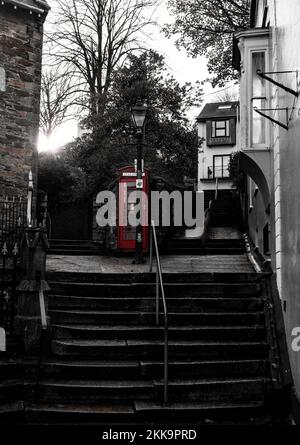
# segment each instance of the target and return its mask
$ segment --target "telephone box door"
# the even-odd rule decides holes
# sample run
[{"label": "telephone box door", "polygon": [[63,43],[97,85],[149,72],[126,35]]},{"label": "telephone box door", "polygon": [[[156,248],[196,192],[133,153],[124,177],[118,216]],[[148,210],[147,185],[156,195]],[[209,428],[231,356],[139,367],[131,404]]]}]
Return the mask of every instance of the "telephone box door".
[{"label": "telephone box door", "polygon": [[[120,175],[119,184],[120,182],[119,193],[119,203],[118,226],[118,249],[122,251],[134,251],[136,243],[136,227],[129,224],[133,221],[136,214],[136,197],[131,193],[136,191],[136,174],[133,167],[128,167],[119,171]],[[143,235],[143,250],[146,251],[148,247],[149,233],[148,222],[148,211],[147,206],[143,201],[142,206],[143,212],[147,212],[143,214],[143,226],[142,225]],[[143,175],[143,186],[142,191],[148,195],[148,172],[145,171]],[[122,220],[122,224],[126,221],[126,225],[121,225]],[[144,224],[146,220],[147,225]]]}]

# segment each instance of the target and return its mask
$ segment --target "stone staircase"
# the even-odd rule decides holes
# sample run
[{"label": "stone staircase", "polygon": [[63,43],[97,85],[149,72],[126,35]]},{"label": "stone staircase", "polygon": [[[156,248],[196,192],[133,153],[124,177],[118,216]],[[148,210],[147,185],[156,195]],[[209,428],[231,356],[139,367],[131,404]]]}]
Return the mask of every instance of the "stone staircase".
[{"label": "stone staircase", "polygon": [[0,352],[0,425],[4,425],[20,422],[23,418],[24,403],[23,402],[24,396],[23,392],[24,382],[23,366],[21,356],[22,358],[22,350],[20,344],[8,339],[7,346],[7,350],[10,352]]},{"label": "stone staircase", "polygon": [[233,195],[232,190],[219,190],[217,199],[215,201],[215,191],[205,191],[205,208],[209,208],[209,201],[213,200],[212,207],[210,226],[213,227],[229,227],[237,224],[241,221],[242,217],[241,213],[240,204],[234,199]]},{"label": "stone staircase", "polygon": [[270,384],[269,367],[269,347],[267,343],[264,313],[264,296],[255,273],[225,273],[211,274],[187,273],[165,274],[165,289],[169,313],[169,405],[162,404],[163,384],[163,329],[155,327],[155,285],[151,274],[72,274],[72,278],[58,273],[51,276],[51,292],[49,304],[52,337],[51,351],[43,360],[42,377],[38,393],[34,395],[31,383],[25,384],[25,422],[32,424],[75,424],[152,423],[241,423],[252,424],[270,421],[265,404],[265,398]]}]

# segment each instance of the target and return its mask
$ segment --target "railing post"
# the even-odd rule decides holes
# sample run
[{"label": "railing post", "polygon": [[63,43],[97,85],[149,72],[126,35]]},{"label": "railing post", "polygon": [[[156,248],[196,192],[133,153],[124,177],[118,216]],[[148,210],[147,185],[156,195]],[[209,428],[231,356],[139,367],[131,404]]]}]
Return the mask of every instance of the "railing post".
[{"label": "railing post", "polygon": [[10,331],[13,332],[14,324],[15,311],[16,303],[16,297],[17,277],[17,265],[19,253],[18,245],[17,241],[14,246],[14,248],[12,252],[13,258],[12,260],[13,264],[12,282],[11,303],[10,324]]},{"label": "railing post", "polygon": [[150,263],[149,272],[152,273],[153,269],[153,228],[152,223],[151,221],[150,232],[150,246],[149,257]]},{"label": "railing post", "polygon": [[219,199],[218,198],[218,178],[216,178],[216,182],[215,193],[215,200]]},{"label": "railing post", "polygon": [[27,199],[27,223],[28,227],[31,227],[32,225],[32,207],[33,189],[33,176],[31,170],[29,173],[28,196]]},{"label": "railing post", "polygon": [[164,335],[164,402],[165,404],[168,403],[168,326],[165,326]]},{"label": "railing post", "polygon": [[[49,246],[45,229],[28,227],[25,231],[21,243],[20,248],[22,252],[22,276],[20,284],[17,288],[18,302],[17,314],[14,322],[15,328],[15,332],[23,341],[25,353],[30,354],[34,354],[38,353],[41,335],[41,322],[39,296],[40,289],[47,292],[50,288],[46,280],[46,250]],[[47,309],[47,299],[46,301],[46,311]]]},{"label": "railing post", "polygon": [[0,324],[4,323],[4,312],[5,292],[5,288],[6,268],[6,256],[8,253],[7,246],[5,242],[1,251],[2,259],[2,270],[1,285],[1,289],[0,308]]},{"label": "railing post", "polygon": [[157,267],[156,274],[156,325],[158,328],[159,324],[159,315],[160,291],[159,273],[158,269]]}]

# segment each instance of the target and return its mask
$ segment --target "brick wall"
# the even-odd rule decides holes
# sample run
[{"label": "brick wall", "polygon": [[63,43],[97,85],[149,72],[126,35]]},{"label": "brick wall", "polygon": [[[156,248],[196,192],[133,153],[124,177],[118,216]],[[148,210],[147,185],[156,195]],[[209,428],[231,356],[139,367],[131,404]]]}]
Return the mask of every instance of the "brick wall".
[{"label": "brick wall", "polygon": [[[27,194],[28,174],[29,170],[32,169],[36,186],[37,162],[37,143],[39,120],[40,88],[41,76],[42,42],[43,37],[42,24],[35,14],[29,14],[29,10],[13,9],[9,6],[0,6],[0,70],[2,67],[2,87],[0,91],[0,195],[23,195]],[[3,67],[5,72],[5,91],[3,91]]]}]

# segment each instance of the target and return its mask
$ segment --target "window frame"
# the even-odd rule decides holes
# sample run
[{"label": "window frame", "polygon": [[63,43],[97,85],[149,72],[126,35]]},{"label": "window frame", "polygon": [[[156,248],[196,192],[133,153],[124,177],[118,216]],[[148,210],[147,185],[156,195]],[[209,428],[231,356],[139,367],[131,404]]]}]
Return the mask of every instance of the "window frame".
[{"label": "window frame", "polygon": [[[219,146],[236,146],[237,128],[237,118],[234,116],[222,116],[218,117],[212,118],[206,120],[206,146],[212,149]],[[229,136],[217,136],[213,137],[213,127],[214,123],[218,121],[228,121],[227,127],[228,125]]]},{"label": "window frame", "polygon": [[[254,82],[253,73],[253,58],[254,54],[264,53],[264,65],[265,63],[264,71],[268,71],[268,52],[266,47],[258,47],[256,48],[251,48],[249,52],[250,62],[250,80],[249,84],[250,94],[250,113],[249,117],[250,139],[250,146],[253,148],[263,148],[267,147],[268,143],[268,128],[267,119],[261,116],[261,119],[264,123],[265,138],[265,142],[261,143],[254,143],[253,140],[254,140],[253,133],[254,135],[253,119],[255,115],[254,107],[254,103],[255,97],[253,91],[253,80]],[[265,92],[261,94],[261,97],[265,96],[266,98],[264,103],[263,108],[267,108],[268,102],[268,86],[265,80]]]},{"label": "window frame", "polygon": [[[220,154],[216,155],[213,155],[213,179],[228,179],[230,178],[230,174],[228,170],[225,170],[224,165],[224,158],[228,158],[228,162],[227,167],[229,164],[231,155],[229,154]],[[222,176],[216,176],[216,167],[215,162],[216,164],[216,158],[221,158],[222,160]],[[224,171],[227,174],[225,175],[224,176]]]},{"label": "window frame", "polygon": [[[230,119],[213,119],[211,122],[211,137],[212,139],[225,138],[229,138],[231,137],[230,124]],[[224,135],[217,135],[217,131],[221,131],[219,130],[224,130]],[[222,124],[220,123],[224,123],[224,126],[222,126],[218,128],[217,124]]]},{"label": "window frame", "polygon": [[[252,136],[253,132],[252,123],[252,116],[253,80],[252,76],[253,64],[253,53],[261,52],[265,52],[265,70],[266,72],[270,71],[270,43],[269,39],[270,35],[268,30],[265,30],[266,34],[252,39],[246,39],[244,43],[244,52],[243,65],[245,69],[245,93],[241,92],[241,107],[243,107],[243,96],[246,100],[244,104],[247,117],[247,130],[245,136],[245,145],[246,149],[259,150],[265,150],[270,148],[270,123],[266,118],[266,140],[264,144],[253,144],[253,140]],[[266,100],[263,108],[269,108],[270,88],[269,84],[267,81],[265,92]]]}]

